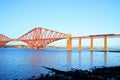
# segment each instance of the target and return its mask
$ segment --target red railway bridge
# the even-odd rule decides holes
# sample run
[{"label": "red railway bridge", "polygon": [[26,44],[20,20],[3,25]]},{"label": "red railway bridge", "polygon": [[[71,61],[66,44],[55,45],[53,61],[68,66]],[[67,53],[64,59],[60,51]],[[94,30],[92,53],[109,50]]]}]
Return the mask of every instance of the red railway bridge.
[{"label": "red railway bridge", "polygon": [[120,37],[120,34],[106,34],[96,35],[82,36],[72,37],[71,34],[67,34],[59,32],[52,30],[47,29],[39,27],[40,28],[35,28],[26,33],[17,39],[11,39],[8,37],[2,34],[0,34],[0,47],[4,47],[6,43],[10,42],[11,41],[21,41],[26,43],[26,45],[27,43],[29,47],[33,49],[43,49],[49,44],[55,41],[63,39],[67,39],[67,45],[66,49],[68,50],[72,50],[72,39],[78,39],[79,41],[79,43],[78,50],[82,50],[82,39],[90,39],[90,51],[93,51],[94,49],[94,43],[93,45],[94,41],[94,38],[103,38],[104,40],[104,51],[107,51],[108,49],[107,42],[107,38],[116,38]]}]

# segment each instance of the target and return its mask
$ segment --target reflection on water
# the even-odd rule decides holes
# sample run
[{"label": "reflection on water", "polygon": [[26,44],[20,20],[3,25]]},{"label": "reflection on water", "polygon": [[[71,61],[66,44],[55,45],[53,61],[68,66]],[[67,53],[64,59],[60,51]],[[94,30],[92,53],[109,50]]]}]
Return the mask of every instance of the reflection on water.
[{"label": "reflection on water", "polygon": [[[92,68],[93,66],[94,61],[93,63],[94,59],[93,61],[94,56],[93,58],[94,52],[95,51],[90,51],[90,63]],[[104,66],[107,66],[107,52],[103,52],[104,56],[103,54],[103,60]]]},{"label": "reflection on water", "polygon": [[49,71],[41,66],[45,66],[50,67],[62,70],[67,70],[65,71],[72,69],[70,68],[85,69],[89,69],[95,66],[99,67],[102,66],[113,66],[120,65],[119,60],[120,62],[120,53],[111,52],[113,53],[107,52],[92,52],[84,50],[82,51],[75,50],[69,51],[64,50],[66,49],[51,49],[39,50],[21,49],[11,49],[7,48],[5,49],[0,48],[0,80],[6,80],[18,78],[18,79],[31,77],[31,76],[35,75],[36,76],[40,75],[40,73],[46,73]]},{"label": "reflection on water", "polygon": [[[103,66],[107,66],[107,52],[97,52],[101,54],[96,54],[96,52],[92,51],[91,51],[88,53],[87,51],[87,56],[85,56],[85,54],[86,52],[78,51],[78,55],[76,55],[77,57],[78,58],[74,58],[73,52],[71,51],[67,51],[66,54],[67,66],[67,70],[69,70],[73,67],[74,63],[76,63],[78,60],[78,64],[77,64],[79,68],[84,65],[85,66],[81,68],[85,69],[83,68],[89,65],[87,64],[90,64],[89,67],[93,67],[99,65],[103,64],[101,65]],[[74,59],[76,60],[74,61],[77,61],[73,63],[72,57]],[[97,57],[95,56],[98,55]],[[100,58],[100,62],[99,60]]]},{"label": "reflection on water", "polygon": [[81,51],[78,51],[78,65],[80,68],[81,61],[82,63],[81,58]]},{"label": "reflection on water", "polygon": [[40,60],[41,60],[41,58],[37,52],[38,51],[34,51],[34,54],[30,57],[31,59],[31,63],[33,67],[33,70],[36,71],[37,71],[37,69],[41,66],[38,65]]},{"label": "reflection on water", "polygon": [[93,65],[93,51],[90,51],[90,61],[92,67]]},{"label": "reflection on water", "polygon": [[104,55],[104,65],[107,66],[107,52],[105,50]]},{"label": "reflection on water", "polygon": [[72,61],[71,62],[72,58],[72,51],[67,51],[67,58],[66,56],[67,62],[67,67],[68,69],[66,70],[70,70],[71,69]]}]

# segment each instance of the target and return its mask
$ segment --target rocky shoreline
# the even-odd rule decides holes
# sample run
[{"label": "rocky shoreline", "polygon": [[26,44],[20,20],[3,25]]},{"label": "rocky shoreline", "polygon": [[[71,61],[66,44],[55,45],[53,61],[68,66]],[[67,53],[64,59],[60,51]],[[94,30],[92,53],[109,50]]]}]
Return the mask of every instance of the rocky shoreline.
[{"label": "rocky shoreline", "polygon": [[47,67],[43,67],[51,71],[53,73],[49,73],[45,75],[42,74],[38,77],[32,76],[34,77],[32,77],[27,80],[120,80],[120,66],[115,66],[117,67],[108,67],[94,68],[90,70],[73,69],[70,70],[72,71],[63,71],[52,68]]}]

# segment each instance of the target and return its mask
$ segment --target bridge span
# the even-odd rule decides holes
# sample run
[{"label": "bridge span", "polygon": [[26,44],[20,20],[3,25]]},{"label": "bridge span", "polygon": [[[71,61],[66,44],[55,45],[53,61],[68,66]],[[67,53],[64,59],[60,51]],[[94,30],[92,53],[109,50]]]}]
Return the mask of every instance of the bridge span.
[{"label": "bridge span", "polygon": [[63,39],[67,39],[67,44],[66,48],[68,51],[72,50],[72,39],[78,39],[79,41],[79,43],[78,50],[82,50],[82,39],[90,39],[90,51],[93,51],[94,50],[94,46],[93,42],[94,44],[94,39],[97,38],[103,38],[104,40],[104,51],[107,51],[108,50],[107,41],[108,38],[116,38],[120,37],[120,34],[103,34],[97,35],[81,36],[77,36],[75,37],[70,35],[72,34],[67,34],[52,30],[44,28],[38,27],[39,28],[35,28],[31,30],[23,35],[16,39],[11,39],[8,37],[2,34],[0,34],[0,47],[4,47],[6,43],[7,43],[11,41],[22,41],[26,43],[27,45],[28,43],[29,48],[36,49],[42,49],[44,48],[49,44],[55,41]]},{"label": "bridge span", "polygon": [[120,34],[98,34],[100,35],[96,35],[82,36],[72,37],[72,39],[78,39],[79,41],[79,43],[78,50],[82,50],[82,39],[90,39],[90,51],[93,51],[94,49],[94,45],[93,42],[94,44],[94,39],[99,38],[97,39],[102,38],[104,39],[104,51],[107,51],[108,50],[107,41],[108,38],[119,38],[120,36]]}]

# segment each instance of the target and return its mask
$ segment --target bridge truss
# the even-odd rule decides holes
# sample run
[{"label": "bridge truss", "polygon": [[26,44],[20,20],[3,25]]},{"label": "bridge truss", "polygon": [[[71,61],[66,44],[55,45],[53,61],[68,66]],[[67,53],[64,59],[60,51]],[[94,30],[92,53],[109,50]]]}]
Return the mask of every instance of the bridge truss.
[{"label": "bridge truss", "polygon": [[22,41],[28,44],[30,48],[33,48],[38,49],[46,47],[47,45],[53,42],[58,40],[65,39],[67,36],[67,34],[55,31],[43,28],[35,28],[33,29],[20,37],[20,38],[17,39],[20,41]]},{"label": "bridge truss", "polygon": [[6,36],[2,34],[0,34],[0,47],[4,47],[5,44],[11,40],[11,39]]}]

